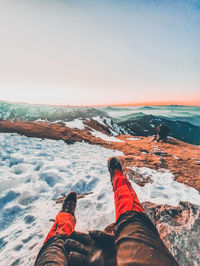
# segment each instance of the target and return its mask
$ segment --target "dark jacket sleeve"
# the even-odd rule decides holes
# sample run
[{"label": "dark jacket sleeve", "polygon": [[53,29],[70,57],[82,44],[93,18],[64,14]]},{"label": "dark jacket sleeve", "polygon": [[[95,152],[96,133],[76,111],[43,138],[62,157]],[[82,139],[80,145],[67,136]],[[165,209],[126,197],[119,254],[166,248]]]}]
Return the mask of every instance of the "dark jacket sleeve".
[{"label": "dark jacket sleeve", "polygon": [[115,228],[115,235],[116,239],[115,243],[117,251],[117,265],[122,266],[132,266],[130,265],[139,266],[177,266],[178,264],[160,238],[159,234],[156,228],[146,214],[131,211],[125,213],[121,215],[116,223]]}]

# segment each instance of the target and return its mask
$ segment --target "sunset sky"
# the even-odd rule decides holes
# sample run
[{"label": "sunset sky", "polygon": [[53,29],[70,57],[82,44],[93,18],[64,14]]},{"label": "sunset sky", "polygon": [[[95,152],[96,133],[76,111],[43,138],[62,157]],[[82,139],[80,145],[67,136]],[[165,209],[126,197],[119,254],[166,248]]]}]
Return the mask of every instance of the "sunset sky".
[{"label": "sunset sky", "polygon": [[0,100],[19,102],[65,105],[85,105],[146,104],[193,104],[200,105],[200,1],[194,0],[187,1],[165,0],[89,0],[0,0]]}]

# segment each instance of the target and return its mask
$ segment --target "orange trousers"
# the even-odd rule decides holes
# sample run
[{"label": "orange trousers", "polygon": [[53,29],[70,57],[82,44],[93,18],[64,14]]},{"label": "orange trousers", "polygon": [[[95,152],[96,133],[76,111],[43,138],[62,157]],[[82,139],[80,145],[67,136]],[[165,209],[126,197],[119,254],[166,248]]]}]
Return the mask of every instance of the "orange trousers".
[{"label": "orange trousers", "polygon": [[124,176],[122,172],[118,170],[115,170],[114,177],[113,185],[114,195],[115,206],[116,220],[117,221],[120,215],[121,215],[125,212],[130,211],[135,211],[144,213],[144,211],[135,192],[132,188],[131,184],[128,179]]},{"label": "orange trousers", "polygon": [[[128,211],[135,211],[144,213],[144,211],[140,203],[136,194],[127,178],[125,177],[121,171],[117,170],[115,170],[114,182],[113,183],[114,195],[115,207],[116,217],[116,221],[118,220],[119,216]],[[76,222],[75,218],[71,214],[63,212],[59,212],[56,217],[55,221],[46,238],[44,242],[45,244],[48,239],[49,239],[57,234],[64,234],[70,236],[71,234],[74,230]]]},{"label": "orange trousers", "polygon": [[55,221],[48,234],[44,242],[45,245],[46,241],[57,234],[64,234],[70,236],[72,232],[73,232],[75,227],[76,221],[74,216],[68,213],[64,212],[59,212],[56,217]]}]

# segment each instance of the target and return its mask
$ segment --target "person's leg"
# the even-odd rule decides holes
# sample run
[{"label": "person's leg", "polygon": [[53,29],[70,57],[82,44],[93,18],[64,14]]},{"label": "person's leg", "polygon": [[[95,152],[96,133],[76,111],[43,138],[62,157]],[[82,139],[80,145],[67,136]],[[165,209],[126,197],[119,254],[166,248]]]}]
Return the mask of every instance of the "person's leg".
[{"label": "person's leg", "polygon": [[63,234],[69,236],[70,236],[73,231],[74,231],[75,225],[76,223],[75,218],[72,214],[60,211],[57,215],[55,221],[48,234],[44,242],[44,245],[48,239],[49,240],[52,237],[58,234]]},{"label": "person's leg", "polygon": [[163,243],[159,236],[157,229],[146,215],[140,203],[136,194],[127,178],[123,175],[123,171],[120,163],[117,158],[110,158],[108,161],[108,169],[110,173],[114,193],[116,217],[115,234],[116,241],[115,242],[117,254],[117,265],[123,266],[134,265],[134,266],[141,265],[152,265],[156,266],[169,265],[178,265],[168,250]]},{"label": "person's leg", "polygon": [[35,266],[52,265],[68,265],[66,253],[64,245],[66,240],[71,234],[74,230],[76,222],[74,214],[77,201],[77,194],[74,192],[70,192],[66,197],[64,201],[62,206],[62,210],[57,214],[55,221],[48,234],[39,253],[35,262]]},{"label": "person's leg", "polygon": [[68,266],[68,258],[66,254],[65,245],[65,243],[68,237],[67,235],[61,235],[59,234],[52,237],[43,245],[38,254],[35,262],[34,266]]},{"label": "person's leg", "polygon": [[132,265],[137,266],[142,266],[146,265],[150,266],[177,266],[178,264],[173,257],[160,238],[159,234],[156,228],[145,213],[140,212],[130,211],[122,214],[118,219],[115,225],[115,243],[117,254],[117,266],[128,266]]},{"label": "person's leg", "polygon": [[116,218],[116,222],[120,216],[124,213],[128,211],[135,211],[144,213],[143,207],[142,207],[136,194],[131,185],[131,184],[128,179],[124,176],[122,171],[116,169],[114,172],[113,186],[114,194],[115,206]]}]

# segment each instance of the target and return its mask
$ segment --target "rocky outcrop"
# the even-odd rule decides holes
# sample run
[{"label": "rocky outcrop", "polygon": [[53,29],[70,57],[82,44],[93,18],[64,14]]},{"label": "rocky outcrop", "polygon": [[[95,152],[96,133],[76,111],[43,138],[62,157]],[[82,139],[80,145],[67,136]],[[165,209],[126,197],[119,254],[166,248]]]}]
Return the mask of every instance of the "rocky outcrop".
[{"label": "rocky outcrop", "polygon": [[200,250],[200,206],[186,202],[180,202],[179,206],[174,207],[167,205],[159,205],[148,202],[144,202],[143,205],[145,211],[152,221],[156,226],[159,232],[161,238],[165,244],[171,252],[181,266],[189,266],[200,265],[200,258],[199,254]]},{"label": "rocky outcrop", "polygon": [[107,135],[112,135],[112,133],[108,126],[104,124],[102,124],[97,121],[93,119],[88,119],[90,120],[83,120],[83,124],[87,126],[86,129],[88,129],[90,132],[92,128],[93,129],[97,131],[101,132]]}]

